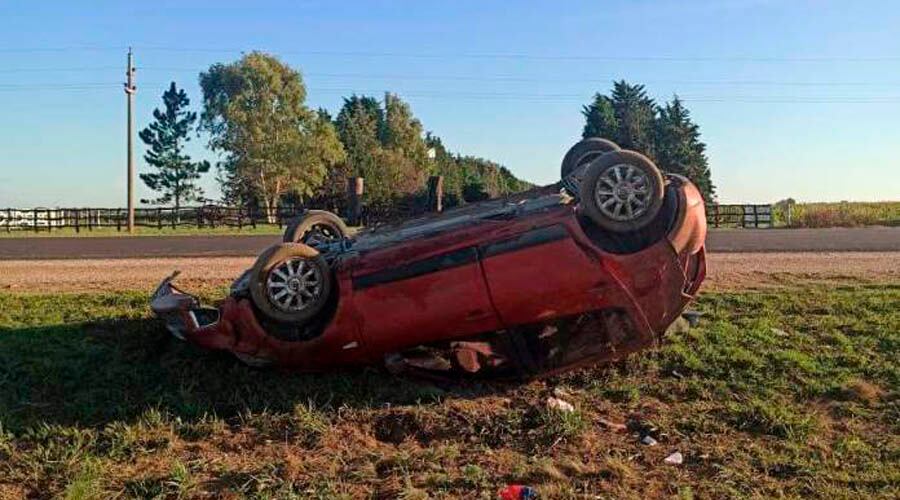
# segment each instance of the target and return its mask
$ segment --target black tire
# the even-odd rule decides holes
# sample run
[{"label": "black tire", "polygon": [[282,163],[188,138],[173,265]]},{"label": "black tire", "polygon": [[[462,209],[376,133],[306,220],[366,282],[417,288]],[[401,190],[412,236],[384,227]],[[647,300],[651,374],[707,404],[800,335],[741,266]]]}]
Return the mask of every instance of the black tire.
[{"label": "black tire", "polygon": [[[325,307],[333,287],[331,270],[325,260],[315,248],[299,243],[282,243],[270,247],[259,256],[251,271],[250,280],[250,293],[253,303],[261,314],[268,319],[281,323],[297,325],[305,323],[312,319]],[[282,291],[286,293],[287,304],[275,300]],[[304,291],[310,295],[306,304],[301,303],[305,296]],[[292,272],[285,274],[286,265]],[[297,301],[297,306],[292,306],[295,297]],[[296,276],[292,273],[297,266]],[[297,279],[292,283],[289,279]]]},{"label": "black tire", "polygon": [[579,166],[594,160],[601,155],[613,151],[617,151],[621,149],[617,144],[612,141],[602,138],[592,137],[581,140],[569,149],[563,159],[561,166],[561,179],[563,180]]},{"label": "black tire", "polygon": [[347,225],[335,213],[319,210],[310,210],[303,215],[293,220],[287,227],[283,236],[283,243],[302,243],[314,247],[322,242],[336,241],[346,237],[348,233]]},{"label": "black tire", "polygon": [[589,164],[586,175],[580,186],[580,206],[584,214],[601,228],[618,233],[625,233],[639,230],[653,221],[659,212],[664,199],[664,180],[661,172],[650,159],[639,153],[628,150],[621,150],[602,155]]}]

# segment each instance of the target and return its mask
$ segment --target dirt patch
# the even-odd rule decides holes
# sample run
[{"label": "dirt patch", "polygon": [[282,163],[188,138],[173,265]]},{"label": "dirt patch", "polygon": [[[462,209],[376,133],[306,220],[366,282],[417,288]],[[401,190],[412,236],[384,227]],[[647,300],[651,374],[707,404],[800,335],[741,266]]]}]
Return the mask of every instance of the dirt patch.
[{"label": "dirt patch", "polygon": [[213,258],[159,258],[113,259],[51,260],[22,260],[0,261],[0,291],[39,293],[95,291],[152,290],[165,276],[176,270],[182,271],[179,281],[180,286],[190,289],[196,288],[205,289],[227,286],[244,270],[250,267],[255,259],[251,257],[217,257]]},{"label": "dirt patch", "polygon": [[782,288],[815,284],[871,284],[900,282],[900,252],[828,252],[768,253],[722,253],[708,255],[708,276],[704,286],[706,290],[726,290]]},{"label": "dirt patch", "polygon": [[[178,283],[186,289],[211,289],[226,286],[244,270],[250,267],[255,259],[251,257],[194,257],[189,258],[86,259],[78,260],[20,260],[0,261],[0,291],[40,293],[88,291],[151,290],[162,278],[176,269],[183,271]],[[707,290],[769,289],[815,284],[872,283],[900,283],[900,252],[768,253],[712,253],[708,259],[708,277],[704,286]]]}]

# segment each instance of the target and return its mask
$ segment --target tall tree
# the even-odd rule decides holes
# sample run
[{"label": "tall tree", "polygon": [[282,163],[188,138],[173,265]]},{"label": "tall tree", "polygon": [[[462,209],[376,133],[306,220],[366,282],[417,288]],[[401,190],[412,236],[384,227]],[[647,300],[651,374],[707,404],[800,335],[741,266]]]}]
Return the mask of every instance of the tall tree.
[{"label": "tall tree", "polygon": [[608,96],[597,93],[590,104],[583,107],[582,113],[586,119],[582,137],[602,137],[610,139],[619,144],[621,147],[638,151],[649,156],[653,156],[653,126],[656,116],[656,104],[647,94],[643,85],[627,83],[623,80],[614,82],[611,94]]},{"label": "tall tree", "polygon": [[366,195],[369,199],[382,202],[389,200],[397,195],[415,192],[424,185],[424,173],[428,170],[427,147],[422,136],[422,126],[413,116],[407,104],[392,94],[387,94],[384,105],[372,97],[354,95],[346,99],[334,122],[347,154],[347,172],[365,178]]},{"label": "tall tree", "polygon": [[300,199],[313,194],[321,185],[330,167],[344,159],[344,151],[332,123],[305,105],[306,90],[300,74],[273,56],[259,52],[253,52],[232,63],[214,65],[200,75],[200,83],[204,96],[204,109],[200,124],[211,134],[210,148],[226,156],[221,163],[223,190],[245,198],[252,196],[262,200],[269,220],[274,220],[281,197],[289,193]]},{"label": "tall tree", "polygon": [[594,137],[598,137],[607,138],[611,140],[619,135],[619,125],[615,113],[611,99],[604,95],[598,93],[594,95],[594,99],[589,105],[583,106],[582,113],[585,118],[585,124],[582,134],[583,138]]},{"label": "tall tree", "polygon": [[660,113],[655,126],[655,158],[657,163],[662,170],[680,174],[685,176],[695,183],[705,199],[712,201],[715,193],[715,187],[712,182],[708,161],[705,151],[707,146],[700,140],[699,126],[692,122],[689,112],[680,99],[676,95],[672,101],[660,109]]},{"label": "tall tree", "polygon": [[693,122],[687,109],[678,98],[660,108],[647,94],[643,85],[631,84],[624,81],[616,81],[609,96],[597,93],[591,102],[582,108],[582,113],[585,118],[583,137],[604,137],[614,141],[624,148],[638,151],[653,159],[662,170],[684,175],[693,181],[707,200],[711,200],[715,194],[715,187],[712,182],[705,145],[700,138],[699,126]]},{"label": "tall tree", "polygon": [[197,119],[197,113],[188,110],[190,102],[185,91],[177,88],[175,82],[171,82],[169,89],[162,94],[164,110],[158,108],[153,111],[154,121],[139,133],[139,137],[149,148],[144,157],[145,161],[157,170],[155,172],[141,173],[140,177],[147,187],[159,193],[160,197],[154,200],[141,200],[145,203],[160,204],[173,204],[177,211],[183,204],[203,199],[203,190],[196,185],[202,174],[209,171],[210,165],[207,161],[193,162],[190,156],[183,152],[184,146],[190,139],[189,134]]},{"label": "tall tree", "polygon": [[653,148],[653,126],[656,115],[656,104],[647,94],[643,85],[635,84],[629,84],[623,80],[614,83],[611,95],[611,101],[618,128],[618,132],[614,140],[622,147],[638,151],[652,157],[654,153]]}]

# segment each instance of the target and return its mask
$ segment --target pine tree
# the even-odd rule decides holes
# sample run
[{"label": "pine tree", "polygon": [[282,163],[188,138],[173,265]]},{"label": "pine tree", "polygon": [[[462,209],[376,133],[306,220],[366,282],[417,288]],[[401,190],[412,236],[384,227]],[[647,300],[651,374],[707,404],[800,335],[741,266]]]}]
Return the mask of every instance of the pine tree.
[{"label": "pine tree", "polygon": [[582,107],[582,113],[585,118],[585,125],[583,129],[582,138],[594,137],[607,138],[611,140],[618,136],[619,125],[615,115],[612,102],[608,96],[597,93],[594,97],[594,101],[590,104]]},{"label": "pine tree", "polygon": [[654,155],[653,140],[654,142],[653,127],[656,116],[656,104],[646,93],[644,86],[638,84],[632,85],[623,80],[614,83],[610,99],[618,129],[613,139],[617,143],[623,148],[638,151],[650,157]]},{"label": "pine tree", "polygon": [[166,110],[155,109],[153,113],[155,121],[139,133],[139,137],[149,148],[144,157],[145,161],[158,171],[139,174],[142,181],[152,190],[159,192],[161,196],[154,200],[141,200],[145,203],[160,204],[173,204],[176,211],[185,203],[202,200],[204,191],[195,184],[202,174],[209,171],[210,165],[207,161],[193,162],[190,156],[183,152],[184,146],[190,139],[189,134],[197,119],[197,114],[187,109],[190,102],[184,89],[178,89],[173,81],[168,90],[163,93],[162,98]]},{"label": "pine tree", "polygon": [[677,96],[660,109],[647,94],[643,85],[631,84],[624,81],[614,82],[612,93],[608,96],[597,93],[590,104],[582,108],[582,113],[585,118],[583,137],[601,137],[611,139],[623,148],[638,151],[650,157],[663,171],[684,175],[694,182],[708,201],[715,197],[715,187],[712,182],[705,145],[700,139],[699,126],[691,121],[689,112]]},{"label": "pine tree", "polygon": [[699,126],[690,120],[690,113],[676,95],[672,101],[661,108],[654,132],[655,138],[655,159],[658,165],[663,171],[675,173],[688,177],[698,188],[706,199],[711,201],[714,197],[716,187],[712,184],[708,160],[705,152],[706,146],[700,139]]}]

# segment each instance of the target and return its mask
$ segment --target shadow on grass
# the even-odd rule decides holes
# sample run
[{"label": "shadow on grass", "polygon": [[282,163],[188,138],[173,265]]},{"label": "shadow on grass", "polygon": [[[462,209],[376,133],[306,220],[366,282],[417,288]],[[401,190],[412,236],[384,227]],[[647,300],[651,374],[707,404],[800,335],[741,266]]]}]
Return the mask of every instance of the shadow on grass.
[{"label": "shadow on grass", "polygon": [[229,354],[201,350],[172,338],[157,321],[142,319],[111,319],[105,321],[30,327],[0,328],[0,426],[15,432],[43,423],[67,425],[100,426],[116,420],[132,420],[152,407],[188,422],[212,415],[228,419],[247,411],[289,411],[298,403],[337,407],[344,405],[357,408],[437,401],[443,392],[432,385],[397,379],[375,369],[327,374],[293,374],[270,370],[256,370],[242,365]]}]

